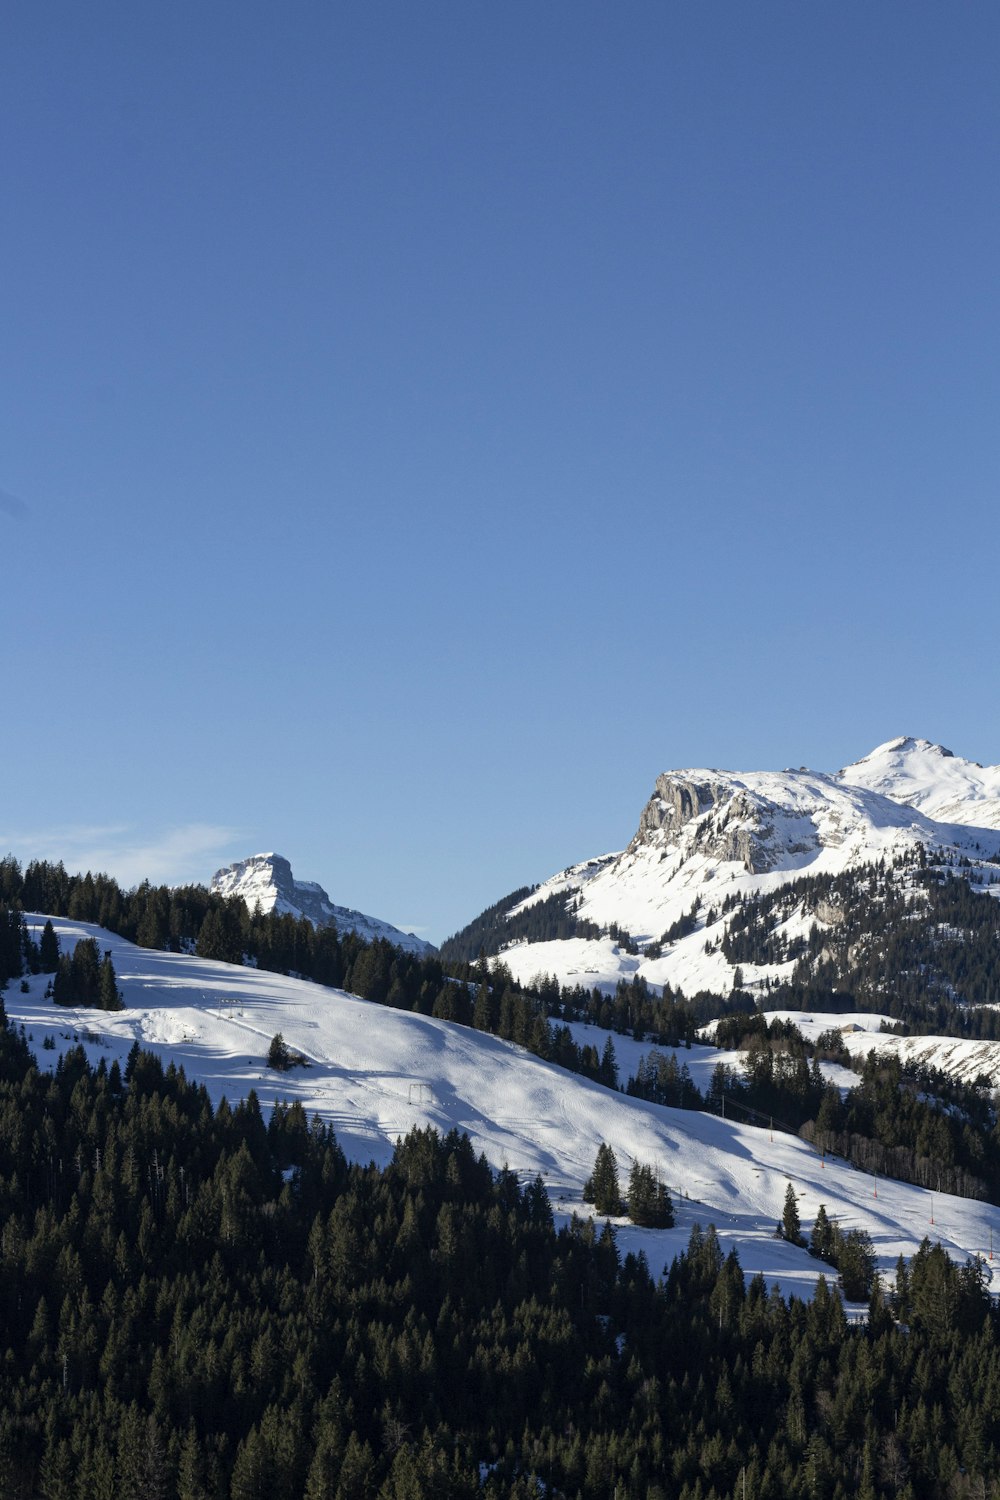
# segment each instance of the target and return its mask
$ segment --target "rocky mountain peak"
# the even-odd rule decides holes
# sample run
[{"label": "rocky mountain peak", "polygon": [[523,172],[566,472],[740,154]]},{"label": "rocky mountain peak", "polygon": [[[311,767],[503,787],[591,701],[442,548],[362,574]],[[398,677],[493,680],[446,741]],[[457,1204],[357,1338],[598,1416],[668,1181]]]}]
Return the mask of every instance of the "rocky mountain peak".
[{"label": "rocky mountain peak", "polygon": [[434,951],[432,946],[410,933],[406,933],[385,921],[333,903],[324,888],[319,883],[296,880],[289,860],[283,856],[270,852],[253,855],[217,871],[212,879],[211,888],[223,896],[239,896],[252,911],[258,903],[262,911],[308,919],[317,928],[335,925],[340,932],[353,931],[368,941],[382,938],[413,953],[422,954]]}]

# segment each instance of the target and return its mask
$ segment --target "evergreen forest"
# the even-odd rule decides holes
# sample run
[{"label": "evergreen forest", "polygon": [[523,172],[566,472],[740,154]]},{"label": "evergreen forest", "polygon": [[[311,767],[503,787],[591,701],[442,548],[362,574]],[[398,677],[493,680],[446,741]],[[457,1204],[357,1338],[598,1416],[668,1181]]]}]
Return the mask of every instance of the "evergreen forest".
[{"label": "evergreen forest", "polygon": [[265,1121],[254,1097],[213,1110],[204,1090],[135,1047],[125,1069],[89,1066],[81,1048],[65,1054],[52,1076],[38,1072],[24,1038],[3,1022],[0,1035],[0,1491],[5,1500],[157,1500],[410,1500],[414,1497],[558,1497],[696,1500],[749,1497],[948,1497],[996,1494],[1000,1477],[1000,1322],[977,1261],[959,1267],[926,1242],[886,1289],[874,1284],[866,1326],[849,1326],[837,1288],[822,1281],[813,1302],[785,1301],[724,1256],[710,1226],[692,1229],[686,1252],[666,1267],[619,1255],[612,1229],[576,1219],[556,1231],[542,1184],[491,1170],[463,1136],[416,1131],[400,1142],[387,1169],[348,1165],[329,1128],[286,1106]]}]

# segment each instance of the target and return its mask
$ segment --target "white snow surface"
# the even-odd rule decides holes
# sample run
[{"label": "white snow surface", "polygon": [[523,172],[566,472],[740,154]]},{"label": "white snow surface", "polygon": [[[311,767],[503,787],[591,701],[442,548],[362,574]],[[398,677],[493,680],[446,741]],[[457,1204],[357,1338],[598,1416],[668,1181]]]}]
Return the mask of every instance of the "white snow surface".
[{"label": "white snow surface", "polygon": [[868,755],[837,773],[841,782],[879,792],[899,803],[906,804],[939,821],[974,825],[994,829],[1000,828],[1000,765],[984,766],[956,755],[943,747],[922,739],[900,737],[879,746]]},{"label": "white snow surface", "polygon": [[[885,859],[916,858],[919,847],[972,862],[963,871],[974,885],[987,889],[1000,872],[990,860],[1000,855],[1000,767],[982,768],[924,740],[890,740],[863,760],[835,774],[799,770],[739,773],[709,769],[684,769],[661,774],[640,819],[639,829],[625,850],[570,866],[539,886],[510,916],[554,893],[570,893],[575,914],[605,929],[614,923],[633,938],[640,951],[637,958],[607,938],[512,943],[500,956],[516,977],[526,980],[539,973],[554,974],[564,984],[613,989],[619,980],[639,975],[657,989],[667,984],[689,996],[703,989],[726,993],[733,984],[734,968],[719,951],[722,900],[772,892],[804,876],[834,875]],[[646,951],[680,918],[690,913],[698,901],[697,930],[664,946],[659,959]],[[788,977],[795,963],[742,966],[745,987]],[[788,938],[806,934],[822,918],[800,907],[785,925]]]},{"label": "white snow surface", "polygon": [[[623,1178],[636,1158],[657,1168],[676,1201],[677,1227],[668,1231],[643,1230],[618,1222],[621,1252],[644,1250],[655,1275],[685,1246],[694,1222],[716,1225],[725,1252],[735,1246],[747,1276],[759,1271],[784,1290],[808,1295],[824,1268],[804,1251],[773,1237],[789,1181],[795,1186],[802,1225],[810,1226],[821,1202],[844,1227],[863,1227],[872,1235],[881,1268],[890,1272],[899,1254],[912,1254],[925,1234],[938,1239],[957,1260],[988,1252],[991,1230],[1000,1239],[1000,1208],[935,1193],[932,1227],[930,1194],[907,1184],[873,1180],[838,1161],[822,1162],[805,1142],[700,1113],[669,1110],[615,1093],[555,1067],[502,1040],[454,1024],[380,1007],[308,982],[188,956],[145,950],[89,924],[53,918],[63,952],[87,935],[111,953],[127,1008],[119,1013],[61,1008],[44,998],[47,976],[30,977],[24,994],[15,981],[4,994],[9,1017],[28,1031],[40,1068],[52,1067],[61,1052],[82,1040],[91,1059],[124,1060],[134,1040],[205,1084],[213,1100],[242,1097],[253,1087],[266,1110],[278,1099],[296,1100],[331,1124],[352,1160],[388,1162],[396,1139],[414,1126],[464,1130],[495,1167],[506,1163],[524,1177],[541,1173],[558,1217],[587,1212],[580,1194],[602,1140],[613,1146]],[[280,1075],[263,1066],[268,1044],[277,1031],[309,1064]],[[44,918],[33,916],[28,923],[38,937]],[[55,1051],[42,1048],[45,1037],[55,1038]]]},{"label": "white snow surface", "polygon": [[433,946],[411,933],[405,933],[384,920],[332,903],[326,891],[318,883],[295,880],[288,860],[280,855],[271,852],[254,855],[217,871],[212,879],[211,889],[224,897],[239,896],[252,912],[257,903],[263,913],[289,914],[297,919],[305,917],[317,927],[335,924],[339,932],[353,931],[368,942],[381,937],[411,953],[422,955],[434,952]]},{"label": "white snow surface", "polygon": [[852,1057],[860,1060],[872,1053],[897,1056],[908,1066],[929,1066],[964,1083],[973,1083],[985,1076],[993,1089],[1000,1089],[1000,1042],[995,1041],[933,1036],[904,1036],[881,1032],[878,1027],[883,1019],[891,1025],[891,1018],[862,1013],[843,1014],[779,1010],[764,1012],[766,1020],[780,1019],[795,1024],[806,1038],[813,1040],[820,1034],[832,1028],[841,1030],[845,1047]]}]

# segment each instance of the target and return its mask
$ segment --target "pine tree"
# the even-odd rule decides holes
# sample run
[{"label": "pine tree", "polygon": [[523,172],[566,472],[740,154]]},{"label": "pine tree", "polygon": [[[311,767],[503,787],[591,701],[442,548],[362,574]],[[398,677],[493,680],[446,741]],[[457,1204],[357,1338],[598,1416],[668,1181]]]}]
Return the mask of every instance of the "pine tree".
[{"label": "pine tree", "polygon": [[75,1004],[72,967],[72,961],[69,955],[63,954],[58,958],[57,966],[52,983],[52,992],[54,1003],[69,1006]]},{"label": "pine tree", "polygon": [[45,973],[55,973],[59,963],[59,943],[51,919],[47,919],[43,928],[39,948],[40,972]]},{"label": "pine tree", "polygon": [[230,1490],[231,1500],[268,1500],[272,1479],[270,1456],[258,1428],[253,1426],[239,1448],[234,1462]]},{"label": "pine tree", "polygon": [[117,1011],[124,1008],[121,994],[117,986],[116,975],[109,951],[105,956],[100,968],[98,1002],[99,1007],[106,1011]]},{"label": "pine tree", "polygon": [[809,1248],[811,1254],[816,1257],[832,1263],[834,1250],[835,1236],[835,1228],[829,1219],[824,1204],[820,1204],[810,1237]]},{"label": "pine tree", "polygon": [[187,1430],[180,1451],[177,1481],[177,1500],[208,1500],[208,1494],[204,1482],[204,1468],[196,1430],[192,1420]]},{"label": "pine tree", "polygon": [[54,1434],[42,1460],[40,1476],[41,1486],[41,1493],[45,1500],[72,1500],[74,1492],[72,1459],[69,1444],[65,1439],[56,1439]]},{"label": "pine tree", "polygon": [[795,1191],[793,1185],[789,1182],[786,1191],[781,1226],[781,1235],[787,1241],[796,1245],[804,1245],[806,1241],[802,1238]]},{"label": "pine tree", "polygon": [[875,1254],[870,1235],[864,1229],[852,1229],[840,1236],[837,1248],[837,1264],[840,1284],[845,1298],[851,1301],[864,1301],[870,1297],[875,1277]]},{"label": "pine tree", "polygon": [[670,1227],[674,1224],[673,1207],[668,1190],[657,1178],[651,1167],[635,1162],[630,1173],[628,1195],[628,1214],[634,1224],[644,1227]]},{"label": "pine tree", "polygon": [[598,1213],[618,1216],[623,1210],[616,1163],[614,1153],[606,1143],[602,1143],[598,1149],[593,1172],[585,1185],[583,1195],[585,1201],[593,1202],[595,1208]]},{"label": "pine tree", "polygon": [[368,1441],[360,1441],[355,1431],[351,1431],[344,1453],[335,1500],[363,1500],[374,1493],[375,1459]]},{"label": "pine tree", "polygon": [[291,1055],[280,1031],[272,1038],[269,1048],[267,1059],[267,1064],[270,1068],[281,1071],[287,1070],[291,1063]]},{"label": "pine tree", "polygon": [[478,1031],[491,1032],[495,1030],[497,1017],[496,1009],[488,981],[484,980],[478,987],[473,1012],[473,1025]]},{"label": "pine tree", "polygon": [[77,942],[72,959],[72,978],[75,1004],[85,1006],[98,1006],[101,985],[100,970],[101,962],[97,941],[92,938],[84,938]]}]

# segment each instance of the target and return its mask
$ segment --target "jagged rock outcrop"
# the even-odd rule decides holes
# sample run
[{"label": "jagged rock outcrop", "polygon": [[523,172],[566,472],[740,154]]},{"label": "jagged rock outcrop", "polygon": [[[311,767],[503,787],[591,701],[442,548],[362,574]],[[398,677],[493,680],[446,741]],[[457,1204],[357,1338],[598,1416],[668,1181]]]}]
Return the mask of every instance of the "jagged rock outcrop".
[{"label": "jagged rock outcrop", "polygon": [[715,804],[717,800],[717,788],[710,782],[699,782],[667,772],[657,777],[654,793],[641,814],[637,838],[665,830],[670,833],[676,833],[690,821]]},{"label": "jagged rock outcrop", "polygon": [[667,848],[700,852],[719,861],[740,863],[745,870],[760,874],[774,867],[777,857],[772,843],[774,828],[765,803],[741,787],[733,777],[696,780],[684,774],[664,773],[657,777],[654,793],[644,808],[630,850],[649,842],[658,842]]}]

